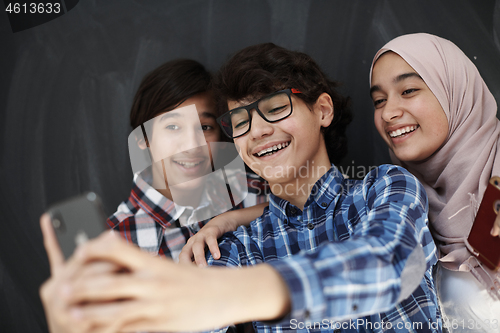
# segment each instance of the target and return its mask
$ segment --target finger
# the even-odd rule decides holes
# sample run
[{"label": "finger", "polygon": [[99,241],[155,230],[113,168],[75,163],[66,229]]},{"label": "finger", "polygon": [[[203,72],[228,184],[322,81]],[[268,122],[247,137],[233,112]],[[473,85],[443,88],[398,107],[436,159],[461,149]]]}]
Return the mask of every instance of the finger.
[{"label": "finger", "polygon": [[495,237],[499,236],[500,232],[500,214],[497,214],[496,218],[494,222],[492,230],[490,232],[491,235]]},{"label": "finger", "polygon": [[84,279],[82,278],[77,278],[71,285],[69,300],[70,304],[76,304],[98,302],[109,302],[133,298],[153,292],[153,291],[149,290],[151,285],[142,280],[134,278],[131,274],[127,273],[123,274],[110,274],[94,276],[90,276]]},{"label": "finger", "polygon": [[499,236],[500,234],[500,228],[499,226],[495,224],[492,229],[491,231],[491,235],[495,237]]},{"label": "finger", "polygon": [[[97,325],[92,327],[91,333],[112,333],[123,332],[120,328],[127,324],[121,321],[114,320],[111,324],[107,325]],[[138,332],[137,330],[133,333]]]},{"label": "finger", "polygon": [[210,252],[214,258],[215,259],[219,259],[220,257],[220,253],[217,240],[215,237],[212,237],[208,236],[206,240],[207,245],[210,251]]},{"label": "finger", "polygon": [[51,276],[56,274],[62,269],[65,260],[56,237],[49,214],[45,213],[40,218],[40,225],[43,236],[43,240],[45,249],[47,254],[50,266]]},{"label": "finger", "polygon": [[122,267],[117,265],[110,262],[102,261],[95,261],[97,262],[92,262],[84,266],[84,269],[80,272],[79,277],[83,279],[89,278],[93,276],[96,276],[109,274],[113,274],[121,271]]},{"label": "finger", "polygon": [[149,261],[156,259],[149,254],[142,251],[136,246],[128,243],[112,232],[105,232],[98,237],[85,243],[77,249],[74,257],[81,263],[91,261],[107,261],[132,271],[148,266]]},{"label": "finger", "polygon": [[69,305],[66,301],[67,296],[61,288],[61,284],[51,278],[43,284],[40,290],[40,296],[44,309],[47,322],[49,328],[49,332],[58,333],[70,332],[75,333],[92,332],[87,325],[80,323],[77,326],[69,313]]},{"label": "finger", "polygon": [[[88,247],[91,243],[96,242],[94,239],[84,244],[77,247],[75,252],[67,261],[61,270],[59,280],[61,284],[64,284],[64,289],[73,288],[74,281],[78,278],[102,274],[127,270],[127,268],[115,261],[106,261],[106,259],[99,259],[98,257],[86,256]],[[114,235],[109,235],[111,232],[106,232],[98,237],[100,242],[110,238],[115,241]]]},{"label": "finger", "polygon": [[103,303],[93,303],[72,307],[70,311],[70,315],[75,322],[85,323],[87,326],[98,327],[100,332],[114,332],[119,331],[120,327],[126,323],[135,319],[139,316],[141,316],[142,308],[136,300],[127,300],[122,301]]},{"label": "finger", "polygon": [[198,242],[194,244],[193,245],[192,250],[196,264],[201,267],[203,267],[207,266],[207,263],[205,257],[205,249],[204,242]]},{"label": "finger", "polygon": [[179,263],[191,264],[193,262],[193,258],[192,245],[189,243],[187,243],[182,249],[180,254],[179,255]]},{"label": "finger", "polygon": [[[85,305],[77,308],[71,313],[83,322],[88,321],[97,328],[91,332],[105,333],[126,332],[151,331],[181,331],[181,327],[175,327],[168,313],[162,313],[161,318],[163,319],[163,323],[156,322],[154,315],[158,313],[158,305],[143,301],[127,300],[126,301]],[[183,328],[187,325],[184,321]]]},{"label": "finger", "polygon": [[76,254],[72,255],[60,269],[58,280],[60,284],[64,285],[64,288],[69,288],[77,278],[85,278],[91,276],[112,272],[116,272],[121,270],[124,268],[111,262],[93,260],[95,261],[86,261],[80,256]]}]

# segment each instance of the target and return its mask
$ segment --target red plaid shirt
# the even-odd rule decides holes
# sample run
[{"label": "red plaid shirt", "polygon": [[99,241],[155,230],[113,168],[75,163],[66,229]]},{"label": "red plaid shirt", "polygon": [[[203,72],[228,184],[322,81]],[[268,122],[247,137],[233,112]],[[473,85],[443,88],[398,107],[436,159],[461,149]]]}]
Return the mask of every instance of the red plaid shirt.
[{"label": "red plaid shirt", "polygon": [[[129,198],[120,204],[116,212],[107,220],[108,226],[121,234],[124,239],[138,245],[141,249],[156,255],[163,255],[177,260],[180,252],[188,239],[201,229],[210,219],[183,226],[179,224],[174,202],[165,197],[144,180],[151,176],[147,170],[134,176],[134,183]],[[237,209],[252,206],[266,201],[269,190],[268,184],[261,178],[253,174],[247,173],[248,194],[242,202],[233,208]],[[208,196],[209,204],[216,205],[220,204],[214,196]]]}]

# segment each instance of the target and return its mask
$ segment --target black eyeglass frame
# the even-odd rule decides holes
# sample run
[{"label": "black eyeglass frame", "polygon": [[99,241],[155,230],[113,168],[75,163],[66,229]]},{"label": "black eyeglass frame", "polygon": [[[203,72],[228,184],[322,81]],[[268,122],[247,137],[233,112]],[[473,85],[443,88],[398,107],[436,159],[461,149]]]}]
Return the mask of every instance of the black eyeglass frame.
[{"label": "black eyeglass frame", "polygon": [[[240,137],[246,134],[251,130],[252,118],[250,110],[255,109],[262,119],[269,123],[274,123],[282,120],[288,117],[292,114],[293,110],[293,104],[291,98],[291,94],[300,94],[301,92],[294,88],[289,88],[287,89],[283,89],[262,97],[256,101],[250,104],[245,106],[241,106],[230,110],[219,117],[216,120],[223,132],[228,138],[232,139]],[[274,120],[268,120],[261,111],[258,107],[258,103],[265,99],[269,99],[276,95],[280,94],[282,93],[286,93],[289,99],[290,103],[290,110],[289,114],[280,119]],[[241,109],[245,109],[248,115],[249,122],[249,126],[247,130],[243,133],[236,136],[232,136],[227,133],[222,123],[222,118],[229,114],[229,115],[236,110],[240,110]]]}]

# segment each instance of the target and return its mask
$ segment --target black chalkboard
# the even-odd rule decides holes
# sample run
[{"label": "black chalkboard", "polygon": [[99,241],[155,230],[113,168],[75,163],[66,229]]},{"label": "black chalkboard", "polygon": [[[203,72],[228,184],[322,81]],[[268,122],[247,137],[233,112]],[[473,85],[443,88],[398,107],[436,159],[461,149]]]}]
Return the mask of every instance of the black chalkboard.
[{"label": "black chalkboard", "polygon": [[6,13],[0,14],[0,214],[2,226],[0,237],[0,331],[5,332],[43,332],[47,330],[38,292],[39,285],[50,275],[38,223],[39,215],[53,202],[90,190],[97,192],[103,199],[107,214],[111,214],[129,194],[132,178],[126,139],[130,131],[128,116],[133,95],[143,75],[165,61],[180,57],[197,59],[214,72],[234,52],[248,45],[270,41],[285,47],[306,52],[316,59],[330,77],[343,82],[342,91],[352,97],[355,118],[349,130],[349,154],[341,166],[347,174],[389,161],[387,150],[373,126],[373,109],[368,92],[368,72],[373,55],[384,43],[401,34],[416,32],[429,32],[454,41],[476,64],[496,99],[500,102],[500,0],[442,0],[318,1],[296,0],[242,1],[225,0],[197,1],[81,0],[67,13],[39,26],[13,33]]}]

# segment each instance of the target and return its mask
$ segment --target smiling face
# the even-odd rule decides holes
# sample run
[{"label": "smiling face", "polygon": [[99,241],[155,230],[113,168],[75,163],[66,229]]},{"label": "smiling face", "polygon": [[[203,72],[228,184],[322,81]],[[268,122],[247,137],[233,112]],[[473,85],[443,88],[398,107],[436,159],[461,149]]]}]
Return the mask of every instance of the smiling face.
[{"label": "smiling face", "polygon": [[[289,117],[273,123],[266,122],[254,109],[250,111],[252,118],[249,132],[233,140],[238,147],[243,161],[254,171],[269,182],[274,193],[283,198],[285,196],[275,193],[274,186],[280,184],[282,188],[290,183],[290,195],[295,195],[292,189],[296,186],[294,182],[298,179],[300,183],[314,182],[322,176],[314,172],[314,168],[322,167],[325,173],[330,167],[330,163],[321,131],[321,127],[326,127],[331,123],[333,116],[333,108],[331,99],[328,94],[322,94],[310,108],[300,99],[292,95],[291,97],[293,110]],[[246,100],[242,101],[228,101],[228,108],[232,109],[250,104],[254,100]]]},{"label": "smiling face", "polygon": [[375,107],[374,122],[379,133],[399,160],[405,162],[417,162],[427,159],[442,146],[448,136],[448,120],[440,104],[437,99],[420,76],[410,65],[398,55],[392,52],[387,52],[378,59],[373,67],[372,78],[371,96]]},{"label": "smiling face", "polygon": [[154,183],[161,185],[165,173],[169,185],[177,185],[181,184],[188,190],[203,185],[195,180],[211,172],[211,153],[207,142],[220,141],[220,129],[216,122],[214,101],[208,93],[202,93],[188,99],[174,110],[166,112],[152,119],[152,124],[147,127],[147,135],[150,140],[150,151],[154,164],[153,171]]}]

